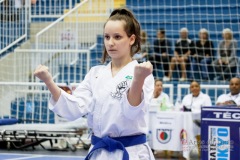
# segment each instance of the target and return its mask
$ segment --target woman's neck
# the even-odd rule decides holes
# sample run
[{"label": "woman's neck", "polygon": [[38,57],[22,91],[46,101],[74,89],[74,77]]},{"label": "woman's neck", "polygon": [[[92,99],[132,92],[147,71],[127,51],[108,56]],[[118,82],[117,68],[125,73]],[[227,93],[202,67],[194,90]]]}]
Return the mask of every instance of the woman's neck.
[{"label": "woman's neck", "polygon": [[122,68],[130,62],[132,61],[132,58],[130,57],[122,59],[112,59],[112,67],[111,65],[112,69],[113,69],[117,70]]},{"label": "woman's neck", "polygon": [[204,39],[202,39],[200,40],[201,44],[206,44],[204,43],[208,40]]},{"label": "woman's neck", "polygon": [[192,93],[193,97],[198,97],[200,95],[200,92],[196,94],[195,95],[193,94]]},{"label": "woman's neck", "polygon": [[233,40],[231,39],[225,39],[226,44],[227,43],[229,43]]},{"label": "woman's neck", "polygon": [[111,67],[112,77],[116,77],[114,76],[125,66],[132,61],[132,59],[130,56],[129,58],[123,59],[112,59]]}]

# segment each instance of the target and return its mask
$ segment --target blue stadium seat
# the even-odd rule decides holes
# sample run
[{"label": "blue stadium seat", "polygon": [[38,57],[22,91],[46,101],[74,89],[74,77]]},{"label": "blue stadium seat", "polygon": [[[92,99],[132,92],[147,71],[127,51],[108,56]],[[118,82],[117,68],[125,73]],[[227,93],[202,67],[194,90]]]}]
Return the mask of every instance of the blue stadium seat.
[{"label": "blue stadium seat", "polygon": [[[38,0],[36,4],[32,6],[32,10],[31,8],[32,14],[37,15],[46,15],[51,14],[55,15],[59,14],[60,15],[64,13],[64,9],[66,9],[70,7],[70,1],[71,1],[73,7],[77,1],[79,4],[80,0],[76,1],[76,0],[67,0],[69,1],[61,0]],[[51,18],[50,20],[52,20]]]},{"label": "blue stadium seat", "polygon": [[17,112],[18,116],[18,120],[19,118],[20,120],[25,118],[24,115],[25,107],[25,103],[23,99],[19,99],[18,108],[18,114]]},{"label": "blue stadium seat", "polygon": [[218,5],[236,5],[236,0],[213,0],[209,1],[203,0],[194,0],[196,1],[190,0],[179,1],[177,0],[143,0],[145,1],[139,0],[126,0],[126,5],[129,6],[135,6],[137,7],[142,6],[146,6],[147,9],[147,6],[176,6],[180,7],[191,6],[196,6],[207,5],[211,6]]},{"label": "blue stadium seat", "polygon": [[[59,76],[59,80],[57,81],[61,82],[66,83],[64,82],[73,83],[77,83],[83,80],[85,75],[87,72],[86,64],[85,66],[84,64],[82,65],[74,64],[76,65],[70,65],[64,64],[66,65],[59,65],[59,71],[60,75]],[[85,62],[85,59],[84,60]]]},{"label": "blue stadium seat", "polygon": [[15,100],[16,101],[12,101],[11,104],[11,118],[16,118],[17,116],[17,101]]},{"label": "blue stadium seat", "polygon": [[[18,98],[11,102],[11,118],[17,118],[19,119],[21,123],[54,123],[55,119],[54,118],[54,113],[48,109],[48,99],[43,97],[42,95],[42,99],[40,101],[39,97],[35,97],[34,100],[34,101],[25,100],[25,98]],[[40,109],[41,106],[41,111]],[[40,116],[41,114],[41,118]],[[50,114],[47,114],[48,113]]]},{"label": "blue stadium seat", "polygon": [[90,51],[91,56],[91,60],[90,65],[91,67],[101,64],[101,60],[103,52],[103,50],[95,49],[94,49]]}]

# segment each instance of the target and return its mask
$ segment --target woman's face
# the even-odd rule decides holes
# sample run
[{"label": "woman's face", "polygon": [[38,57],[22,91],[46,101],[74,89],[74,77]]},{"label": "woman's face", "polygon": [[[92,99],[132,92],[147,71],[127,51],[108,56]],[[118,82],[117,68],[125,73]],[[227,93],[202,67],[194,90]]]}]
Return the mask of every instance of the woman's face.
[{"label": "woman's face", "polygon": [[161,93],[163,89],[163,85],[161,81],[157,81],[155,84],[155,92],[157,92]]},{"label": "woman's face", "polygon": [[131,35],[129,38],[128,36],[124,29],[125,21],[121,21],[117,20],[116,21],[110,20],[106,23],[104,30],[104,44],[108,54],[112,59],[120,59],[129,56],[131,57],[131,46],[134,44],[135,40],[135,35]]},{"label": "woman's face", "polygon": [[199,33],[199,39],[202,40],[207,40],[207,33],[201,32],[203,33]]},{"label": "woman's face", "polygon": [[193,95],[194,96],[198,96],[200,92],[200,85],[196,82],[192,82],[190,86],[190,90]]},{"label": "woman's face", "polygon": [[188,32],[184,31],[180,32],[180,37],[183,39],[187,39],[188,37]]},{"label": "woman's face", "polygon": [[224,40],[230,40],[231,38],[231,33],[224,33],[223,36]]}]

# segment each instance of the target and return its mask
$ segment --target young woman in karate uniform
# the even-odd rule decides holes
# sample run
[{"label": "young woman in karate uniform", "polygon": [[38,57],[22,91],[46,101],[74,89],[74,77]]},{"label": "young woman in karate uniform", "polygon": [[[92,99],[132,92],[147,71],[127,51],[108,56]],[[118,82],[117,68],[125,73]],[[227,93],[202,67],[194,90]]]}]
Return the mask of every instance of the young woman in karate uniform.
[{"label": "young woman in karate uniform", "polygon": [[70,120],[75,120],[84,115],[88,114],[88,123],[93,132],[91,139],[92,146],[86,159],[97,160],[153,160],[154,158],[146,141],[146,135],[148,131],[148,111],[150,102],[153,94],[154,84],[154,79],[152,75],[153,68],[150,62],[139,63],[131,57],[140,50],[140,25],[130,11],[126,9],[116,9],[111,14],[104,26],[104,40],[105,50],[103,56],[103,62],[110,56],[111,62],[106,65],[96,66],[91,69],[72,95],[66,93],[55,84],[46,66],[41,65],[36,69],[34,74],[46,84],[52,95],[50,109],[57,114]]}]

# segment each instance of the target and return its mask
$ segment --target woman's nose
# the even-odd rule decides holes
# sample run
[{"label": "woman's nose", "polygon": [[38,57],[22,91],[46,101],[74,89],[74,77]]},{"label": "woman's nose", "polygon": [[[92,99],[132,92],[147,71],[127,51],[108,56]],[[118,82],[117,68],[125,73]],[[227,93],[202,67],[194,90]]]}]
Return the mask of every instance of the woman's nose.
[{"label": "woman's nose", "polygon": [[112,46],[114,45],[114,42],[112,38],[110,38],[109,41],[109,45]]}]

